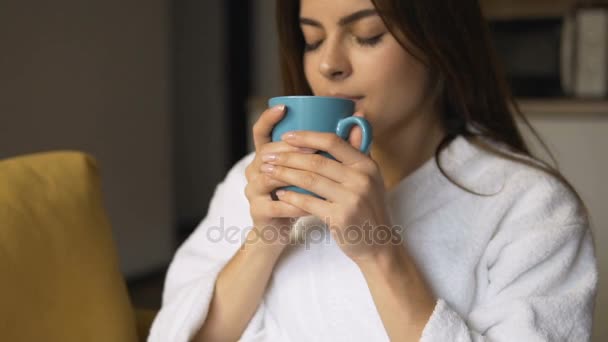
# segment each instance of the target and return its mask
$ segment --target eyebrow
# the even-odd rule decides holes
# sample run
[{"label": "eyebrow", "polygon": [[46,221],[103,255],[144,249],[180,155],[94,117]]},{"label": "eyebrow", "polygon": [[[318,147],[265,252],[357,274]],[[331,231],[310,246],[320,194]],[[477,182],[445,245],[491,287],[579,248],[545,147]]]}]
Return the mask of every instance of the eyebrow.
[{"label": "eyebrow", "polygon": [[[341,18],[338,22],[338,26],[345,26],[361,19],[372,16],[379,15],[375,9],[364,9],[351,14]],[[300,25],[308,25],[321,28],[322,24],[318,21],[310,18],[300,17]]]}]

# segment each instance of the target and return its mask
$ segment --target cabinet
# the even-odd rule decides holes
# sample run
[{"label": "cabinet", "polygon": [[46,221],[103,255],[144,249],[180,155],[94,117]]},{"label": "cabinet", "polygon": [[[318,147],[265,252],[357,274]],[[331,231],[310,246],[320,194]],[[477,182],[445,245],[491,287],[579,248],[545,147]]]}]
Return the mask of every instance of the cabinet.
[{"label": "cabinet", "polygon": [[547,99],[531,99],[520,99],[517,101],[521,110],[528,115],[553,116],[567,116],[571,119],[580,118],[584,116],[602,116],[608,121],[608,100],[596,100],[574,99],[565,98]]}]

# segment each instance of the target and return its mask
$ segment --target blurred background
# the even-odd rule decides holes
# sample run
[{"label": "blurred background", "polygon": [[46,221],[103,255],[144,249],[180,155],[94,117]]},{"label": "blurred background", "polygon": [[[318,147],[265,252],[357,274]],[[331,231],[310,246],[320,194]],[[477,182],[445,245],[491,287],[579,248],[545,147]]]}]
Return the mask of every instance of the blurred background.
[{"label": "blurred background", "polygon": [[[244,1],[228,0],[147,0],[32,1],[3,0],[0,9],[0,159],[39,151],[60,150],[82,150],[96,157],[101,168],[105,204],[111,221],[122,269],[135,306],[158,308],[165,272],[175,250],[203,218],[215,186],[235,162],[252,150],[250,128],[270,97],[280,93],[273,0]],[[595,341],[608,340],[608,326],[600,323],[608,314],[608,249],[603,248],[608,241],[608,186],[604,176],[608,174],[608,8],[603,1],[576,3],[570,0],[484,0],[480,1],[519,105],[557,157],[561,170],[579,190],[591,212],[601,275],[596,312]],[[545,158],[533,139],[528,139]]]}]

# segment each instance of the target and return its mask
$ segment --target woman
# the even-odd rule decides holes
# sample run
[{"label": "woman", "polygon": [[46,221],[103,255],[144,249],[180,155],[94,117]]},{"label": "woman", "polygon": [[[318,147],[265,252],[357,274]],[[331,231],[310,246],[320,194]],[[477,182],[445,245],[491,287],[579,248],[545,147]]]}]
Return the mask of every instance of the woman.
[{"label": "woman", "polygon": [[[477,0],[279,0],[277,10],[285,93],[347,97],[356,101],[357,115],[364,116],[374,127],[374,141],[369,156],[357,151],[362,135],[356,128],[346,143],[332,134],[301,131],[278,142],[270,142],[270,131],[285,113],[282,107],[266,109],[253,128],[256,151],[238,162],[217,187],[206,218],[178,251],[168,271],[162,307],[151,330],[150,341],[437,341],[582,341],[590,339],[597,274],[592,235],[582,202],[560,173],[532,157],[514,121],[515,110],[502,75],[497,68]],[[323,196],[325,200],[292,192],[272,192],[291,183]],[[332,161],[310,152],[325,150],[339,161]]]}]

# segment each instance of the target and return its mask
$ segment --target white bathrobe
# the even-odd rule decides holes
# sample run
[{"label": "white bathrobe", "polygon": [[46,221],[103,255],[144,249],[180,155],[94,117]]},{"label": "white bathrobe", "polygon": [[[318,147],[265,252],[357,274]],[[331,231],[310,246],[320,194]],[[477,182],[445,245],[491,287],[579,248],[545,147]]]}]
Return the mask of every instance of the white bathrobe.
[{"label": "white bathrobe", "polygon": [[[598,276],[593,239],[589,224],[573,194],[555,178],[534,168],[487,153],[459,135],[439,157],[444,169],[454,179],[467,188],[491,196],[478,196],[460,189],[443,176],[432,158],[387,193],[387,205],[393,224],[401,226],[409,253],[425,276],[437,299],[435,309],[424,329],[421,341],[589,341],[591,332],[593,312]],[[321,221],[313,216],[298,219],[297,227],[303,234],[303,243],[288,247],[277,262],[265,294],[240,341],[308,342],[313,341],[388,341],[388,337],[361,271],[337,246]],[[151,342],[187,342],[197,332],[207,315],[217,276],[242,243],[252,224],[244,191],[246,184],[245,169],[255,155],[251,153],[236,163],[216,189],[206,216],[194,232],[177,251],[168,271],[162,301],[162,307],[153,324],[149,338]]]}]

